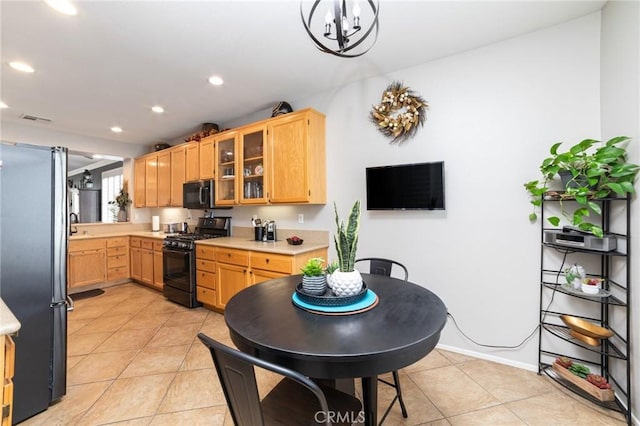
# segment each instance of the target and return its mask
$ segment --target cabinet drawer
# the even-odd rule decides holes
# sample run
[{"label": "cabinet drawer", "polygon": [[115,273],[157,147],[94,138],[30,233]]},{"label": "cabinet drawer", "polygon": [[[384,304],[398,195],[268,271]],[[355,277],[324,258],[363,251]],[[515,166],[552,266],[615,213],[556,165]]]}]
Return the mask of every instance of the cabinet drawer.
[{"label": "cabinet drawer", "polygon": [[108,256],[107,259],[107,268],[113,268],[117,267],[126,266],[127,264],[127,260],[128,260],[126,255],[117,255],[115,256]]},{"label": "cabinet drawer", "polygon": [[96,250],[105,248],[105,239],[101,238],[96,239],[80,240],[72,240],[69,242],[68,251],[70,252],[74,252],[88,250]]},{"label": "cabinet drawer", "polygon": [[215,260],[215,247],[209,246],[205,246],[197,244],[196,247],[196,258],[199,259]]},{"label": "cabinet drawer", "polygon": [[107,280],[111,281],[112,280],[128,278],[129,274],[128,273],[128,269],[125,265],[121,267],[111,268],[108,269],[107,274]]},{"label": "cabinet drawer", "polygon": [[196,262],[196,269],[205,271],[215,273],[215,262],[213,261],[201,259],[197,259]]},{"label": "cabinet drawer", "polygon": [[135,247],[137,248],[141,246],[141,239],[137,237],[132,237],[130,240],[130,245],[131,247]]},{"label": "cabinet drawer", "polygon": [[107,255],[110,256],[122,255],[126,255],[129,249],[125,246],[119,246],[117,247],[111,247],[107,248]]},{"label": "cabinet drawer", "polygon": [[251,268],[285,273],[288,274],[292,274],[293,260],[291,256],[257,252],[253,252],[251,256]]},{"label": "cabinet drawer", "polygon": [[153,250],[153,240],[143,239],[141,241],[141,248],[149,250]]},{"label": "cabinet drawer", "polygon": [[154,251],[159,251],[161,252],[163,248],[163,241],[161,240],[157,240],[153,242],[153,247]]},{"label": "cabinet drawer", "polygon": [[111,238],[107,239],[106,244],[107,244],[107,248],[116,247],[120,247],[127,246],[128,244],[128,237],[118,237],[116,238]]},{"label": "cabinet drawer", "polygon": [[212,290],[216,290],[215,280],[216,275],[214,273],[203,271],[196,271],[196,285],[208,288]]},{"label": "cabinet drawer", "polygon": [[201,287],[197,287],[197,300],[204,304],[213,306],[216,305],[216,294],[215,290],[210,289]]},{"label": "cabinet drawer", "polygon": [[220,262],[228,263],[237,265],[242,266],[249,266],[249,252],[244,250],[231,249],[216,247],[216,260]]}]

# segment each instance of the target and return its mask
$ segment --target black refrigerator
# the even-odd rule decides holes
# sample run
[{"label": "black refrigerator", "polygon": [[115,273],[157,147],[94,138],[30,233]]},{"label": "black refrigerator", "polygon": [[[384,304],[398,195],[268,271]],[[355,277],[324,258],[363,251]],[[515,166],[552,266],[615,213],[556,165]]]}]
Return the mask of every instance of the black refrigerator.
[{"label": "black refrigerator", "polygon": [[68,240],[68,225],[66,180],[67,174],[67,148],[0,143],[0,296],[22,325],[14,339],[16,346],[13,423],[18,423],[48,408],[51,403],[61,398],[66,392],[67,303],[66,280],[66,263]]}]

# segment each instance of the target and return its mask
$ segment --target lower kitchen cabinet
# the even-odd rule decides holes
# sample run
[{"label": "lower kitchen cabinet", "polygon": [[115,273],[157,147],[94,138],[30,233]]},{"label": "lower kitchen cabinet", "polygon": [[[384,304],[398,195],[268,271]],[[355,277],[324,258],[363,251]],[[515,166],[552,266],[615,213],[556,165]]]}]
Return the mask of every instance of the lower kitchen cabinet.
[{"label": "lower kitchen cabinet", "polygon": [[222,311],[231,297],[248,286],[268,280],[298,273],[303,264],[311,257],[327,257],[327,249],[319,249],[296,255],[287,255],[212,246],[196,243],[196,270],[197,300],[208,308]]},{"label": "lower kitchen cabinet", "polygon": [[158,290],[162,290],[163,285],[162,270],[162,241],[150,238],[132,237],[130,246],[131,254],[131,278],[139,282],[147,285]]},{"label": "lower kitchen cabinet", "polygon": [[107,281],[111,281],[129,278],[129,237],[106,238],[107,256]]},{"label": "lower kitchen cabinet", "polygon": [[0,400],[2,408],[2,413],[0,419],[0,426],[8,426],[12,425],[13,400],[13,381],[15,362],[15,344],[11,336],[4,335],[0,337],[0,360],[2,361],[0,371],[2,381],[0,383]]},{"label": "lower kitchen cabinet", "polygon": [[84,240],[70,241],[68,249],[68,288],[76,287],[103,282],[107,280],[106,245],[106,239],[99,238]]}]

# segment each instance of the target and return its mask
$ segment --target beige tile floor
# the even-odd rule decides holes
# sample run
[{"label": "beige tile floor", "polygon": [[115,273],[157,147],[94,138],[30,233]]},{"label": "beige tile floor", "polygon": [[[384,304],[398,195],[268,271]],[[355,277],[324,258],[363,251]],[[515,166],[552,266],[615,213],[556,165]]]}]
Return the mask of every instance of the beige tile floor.
[{"label": "beige tile floor", "polygon": [[[69,316],[68,367],[67,396],[46,411],[22,423],[26,425],[94,425],[114,424],[143,425],[233,425],[212,362],[206,349],[195,337],[200,330],[214,338],[231,344],[222,315],[202,308],[188,309],[167,301],[157,291],[132,283],[107,288],[103,295],[78,301]],[[619,413],[603,410],[583,399],[563,390],[549,379],[531,372],[442,350],[435,350],[424,359],[400,372],[409,418],[403,419],[396,404],[384,425],[615,425],[624,424]],[[380,384],[379,391],[380,416],[393,394],[391,388]],[[274,383],[274,377],[263,372],[258,375],[262,392]]]}]

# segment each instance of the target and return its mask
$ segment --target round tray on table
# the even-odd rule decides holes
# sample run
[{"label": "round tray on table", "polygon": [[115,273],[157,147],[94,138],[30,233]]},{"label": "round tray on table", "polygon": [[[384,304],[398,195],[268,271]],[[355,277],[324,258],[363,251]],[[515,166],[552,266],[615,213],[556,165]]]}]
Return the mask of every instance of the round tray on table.
[{"label": "round tray on table", "polygon": [[299,283],[292,297],[293,304],[300,308],[314,313],[326,315],[349,315],[364,312],[376,306],[378,302],[378,297],[372,290],[368,289],[364,283],[361,291],[354,295],[346,296],[337,296],[329,289],[322,295],[313,295],[306,293],[302,290],[302,283]]}]

